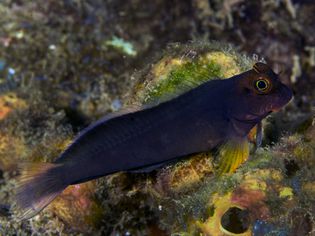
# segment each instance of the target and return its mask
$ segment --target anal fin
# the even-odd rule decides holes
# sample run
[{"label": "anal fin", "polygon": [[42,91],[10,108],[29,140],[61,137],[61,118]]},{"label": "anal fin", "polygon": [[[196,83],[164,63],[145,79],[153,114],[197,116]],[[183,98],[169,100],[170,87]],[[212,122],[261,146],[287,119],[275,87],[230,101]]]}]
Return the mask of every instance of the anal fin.
[{"label": "anal fin", "polygon": [[138,168],[129,170],[126,172],[133,173],[149,173],[153,171],[154,170],[158,169],[171,163],[175,161],[173,160],[168,160],[170,161],[166,161],[161,163],[151,165]]}]

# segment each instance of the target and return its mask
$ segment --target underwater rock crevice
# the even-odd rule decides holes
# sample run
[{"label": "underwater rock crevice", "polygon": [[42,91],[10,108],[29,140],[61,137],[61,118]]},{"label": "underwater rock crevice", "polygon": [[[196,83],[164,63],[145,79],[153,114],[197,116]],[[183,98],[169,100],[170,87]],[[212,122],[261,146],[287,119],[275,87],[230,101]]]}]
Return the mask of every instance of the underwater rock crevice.
[{"label": "underwater rock crevice", "polygon": [[249,228],[250,224],[250,216],[248,210],[244,209],[241,209],[237,207],[230,207],[224,214],[221,218],[221,226],[226,230],[229,232],[237,234],[245,233]]}]

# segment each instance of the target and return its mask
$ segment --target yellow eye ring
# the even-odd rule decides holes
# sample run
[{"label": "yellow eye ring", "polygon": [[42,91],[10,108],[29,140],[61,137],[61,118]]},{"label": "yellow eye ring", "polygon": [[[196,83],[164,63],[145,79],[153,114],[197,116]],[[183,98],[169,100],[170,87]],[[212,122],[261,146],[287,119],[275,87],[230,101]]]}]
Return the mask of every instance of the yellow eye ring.
[{"label": "yellow eye ring", "polygon": [[258,79],[255,83],[255,85],[256,89],[260,92],[268,92],[270,89],[270,84],[269,80],[265,79]]}]

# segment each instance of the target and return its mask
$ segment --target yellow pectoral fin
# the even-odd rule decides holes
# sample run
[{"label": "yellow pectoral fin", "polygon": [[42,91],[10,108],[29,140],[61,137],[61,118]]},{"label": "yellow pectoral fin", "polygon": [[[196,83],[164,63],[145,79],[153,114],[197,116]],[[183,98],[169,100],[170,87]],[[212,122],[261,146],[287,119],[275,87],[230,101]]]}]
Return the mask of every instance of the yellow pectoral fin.
[{"label": "yellow pectoral fin", "polygon": [[260,147],[262,143],[263,133],[262,126],[262,122],[260,122],[252,128],[248,134],[247,137],[250,142],[254,143],[256,148],[258,148]]},{"label": "yellow pectoral fin", "polygon": [[256,142],[257,132],[258,129],[256,128],[258,128],[256,124],[249,132],[247,136],[248,140],[252,143],[255,143]]},{"label": "yellow pectoral fin", "polygon": [[229,141],[220,147],[219,152],[218,160],[217,173],[219,175],[221,175],[225,173],[232,173],[243,163],[248,159],[249,155],[249,144],[247,139],[234,139]]}]

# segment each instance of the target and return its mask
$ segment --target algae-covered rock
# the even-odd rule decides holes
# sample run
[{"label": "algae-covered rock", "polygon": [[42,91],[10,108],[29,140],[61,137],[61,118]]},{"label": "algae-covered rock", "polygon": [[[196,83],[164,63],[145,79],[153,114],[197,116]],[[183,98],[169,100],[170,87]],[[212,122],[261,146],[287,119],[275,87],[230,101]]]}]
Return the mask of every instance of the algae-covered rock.
[{"label": "algae-covered rock", "polygon": [[[295,235],[299,231],[303,235],[309,235],[314,227],[314,223],[311,219],[314,214],[314,178],[312,174],[314,169],[309,152],[305,152],[305,156],[299,151],[297,156],[293,151],[306,145],[313,152],[315,147],[306,136],[314,127],[310,126],[303,135],[290,135],[282,138],[280,143],[271,148],[260,149],[252,155],[249,161],[239,168],[235,174],[218,178],[211,176],[204,179],[200,185],[188,194],[179,196],[173,195],[173,199],[163,200],[159,203],[163,206],[161,222],[164,227],[179,235],[194,235],[198,234],[207,235],[266,235],[270,233]],[[172,218],[170,213],[175,211],[177,216],[170,225]],[[295,215],[296,211],[301,213]]]},{"label": "algae-covered rock", "polygon": [[206,177],[209,176],[214,175],[215,170],[214,167],[214,159],[211,153],[203,153],[190,157],[186,160],[173,165],[166,168],[159,172],[157,177],[157,181],[155,185],[155,189],[161,194],[166,196],[172,193],[181,192],[186,192],[190,190]]},{"label": "algae-covered rock", "polygon": [[161,58],[143,73],[138,83],[135,88],[135,102],[145,104],[151,104],[165,101],[185,92],[197,86],[206,81],[216,79],[223,79],[231,77],[252,68],[255,60],[240,53],[234,50],[232,46],[220,44],[216,42],[207,43],[194,42],[186,45],[176,44],[170,45],[168,49],[162,54]]},{"label": "algae-covered rock", "polygon": [[86,232],[94,228],[98,227],[102,219],[104,209],[102,209],[99,203],[95,199],[95,191],[96,185],[95,181],[91,181],[86,183],[78,185],[74,185],[69,187],[59,196],[54,201],[50,206],[48,210],[55,214],[60,219],[70,225],[74,230],[78,230],[82,232]]},{"label": "algae-covered rock", "polygon": [[[145,235],[149,234],[200,235],[251,235],[257,232],[290,232],[296,230],[298,226],[291,220],[294,214],[285,215],[286,209],[294,209],[306,210],[311,205],[314,192],[311,186],[314,180],[310,173],[314,167],[313,163],[314,144],[312,136],[314,123],[309,122],[307,127],[300,133],[284,136],[275,147],[260,148],[251,154],[251,158],[233,174],[220,176],[215,175],[214,158],[216,153],[206,153],[190,156],[178,162],[146,174],[119,173],[99,180],[69,187],[45,210],[26,224],[21,232],[31,232],[35,227],[40,233],[50,220],[58,227],[58,232],[66,228],[65,232]],[[139,81],[126,103],[149,106],[168,100],[206,81],[214,79],[226,79],[251,68],[255,60],[241,54],[229,47],[216,43],[192,43],[185,45],[175,44],[170,46],[157,61],[143,71],[138,73]],[[16,157],[10,160],[6,158],[1,159],[0,166],[5,171],[16,168],[11,164],[21,160],[36,161],[53,161],[74,137],[62,110],[58,112],[47,103],[38,99],[34,101],[32,96],[25,96],[25,88],[18,93],[23,94],[23,106],[12,106],[11,111],[1,120],[3,129],[1,150],[0,154],[4,157],[7,152]],[[13,203],[12,187],[17,183],[7,175],[8,181],[2,188],[9,194],[2,198],[5,203]],[[313,223],[309,220],[314,212],[308,211],[308,218],[299,217],[299,221],[313,228]],[[8,226],[5,232],[8,234],[22,226],[16,222]],[[83,110],[88,113],[95,108],[83,105]],[[25,121],[14,126],[20,117]],[[15,142],[16,146],[13,152],[11,142]],[[254,139],[255,131],[249,139]]]},{"label": "algae-covered rock", "polygon": [[0,120],[2,120],[6,118],[13,110],[18,109],[25,108],[26,106],[26,104],[24,100],[20,98],[18,98],[16,94],[12,92],[6,92],[8,93],[3,93],[0,97]]}]

